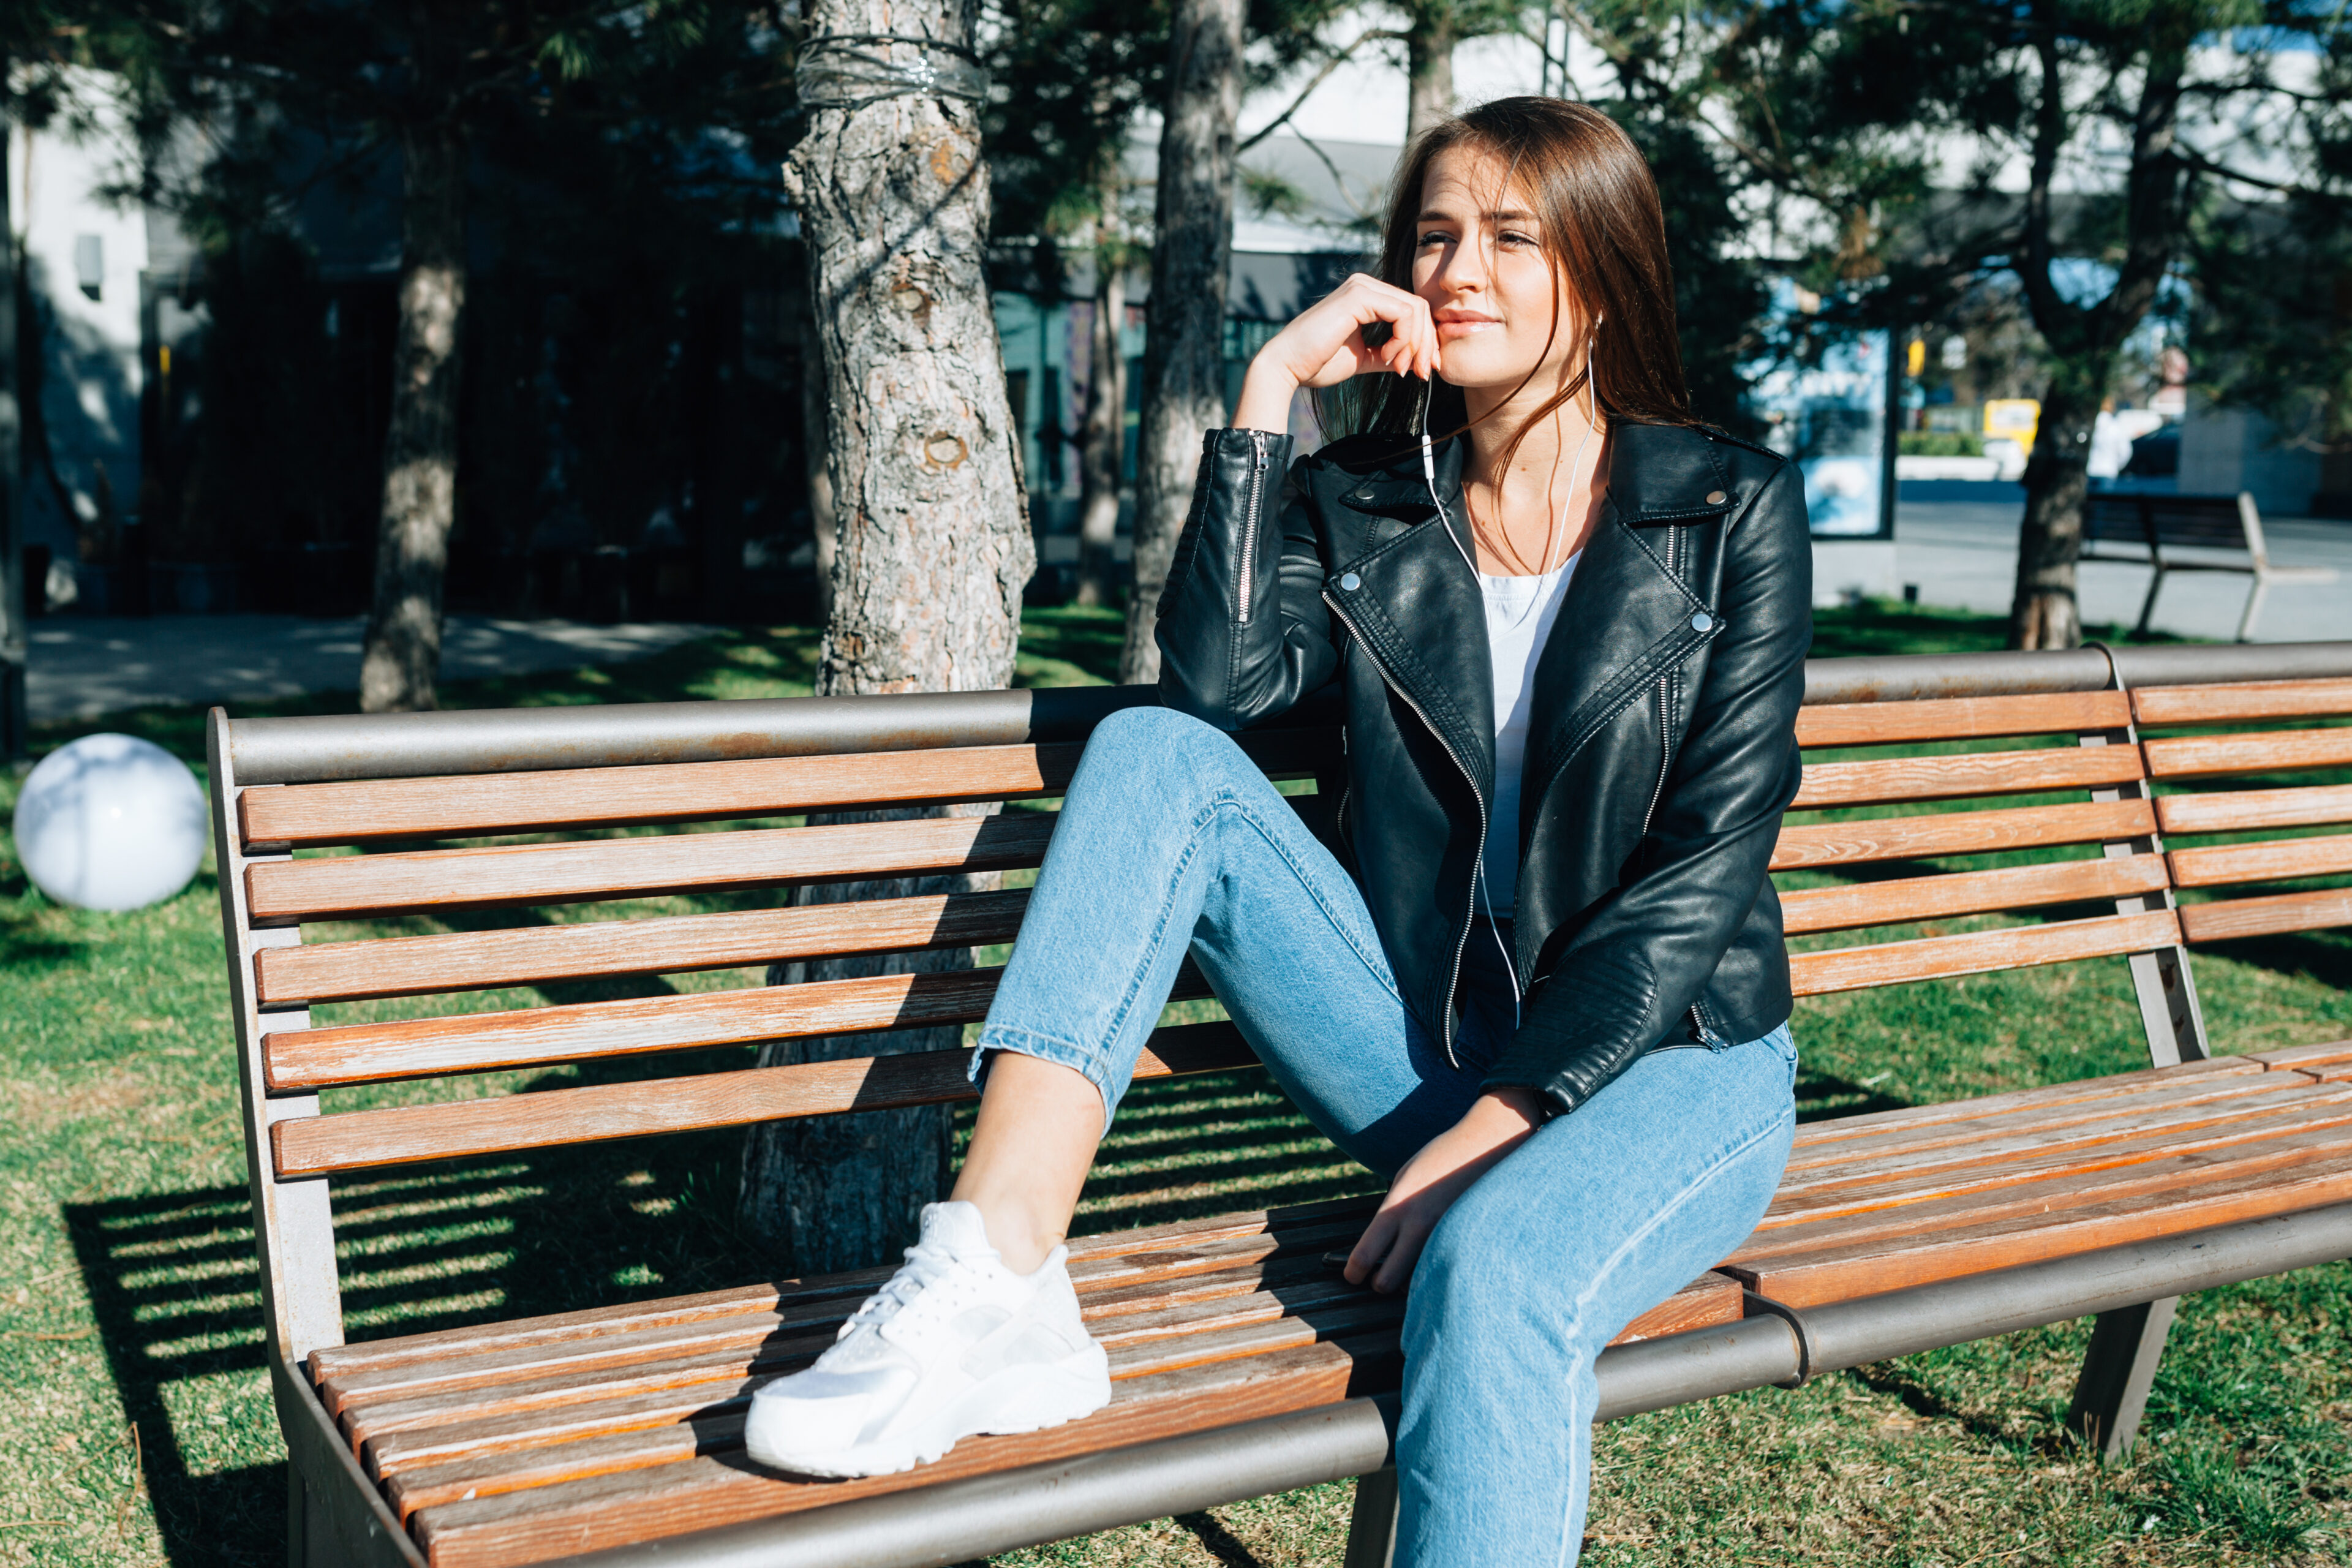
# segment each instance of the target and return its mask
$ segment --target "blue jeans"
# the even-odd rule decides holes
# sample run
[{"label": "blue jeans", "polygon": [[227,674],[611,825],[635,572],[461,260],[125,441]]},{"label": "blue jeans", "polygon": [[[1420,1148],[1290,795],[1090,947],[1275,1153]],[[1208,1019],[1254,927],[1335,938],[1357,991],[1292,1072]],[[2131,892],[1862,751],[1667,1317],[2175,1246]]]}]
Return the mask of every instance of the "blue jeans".
[{"label": "blue jeans", "polygon": [[[991,1051],[1010,1050],[1073,1067],[1102,1090],[1108,1125],[1188,951],[1281,1089],[1343,1150],[1385,1176],[1465,1114],[1516,1021],[1500,950],[1482,923],[1465,952],[1469,996],[1455,1044],[1458,1068],[1402,1005],[1374,926],[1352,879],[1227,736],[1173,710],[1123,710],[1097,728],[1074,778],[1015,950],[973,1055],[977,1076]],[[1399,1469],[1398,1568],[1561,1568],[1576,1560],[1582,1532],[1599,1352],[1624,1326],[1733,1251],[1764,1215],[1791,1146],[1796,1052],[1786,1026],[1742,1047],[1654,1050],[1583,1108],[1547,1123],[1456,1200],[1431,1237],[1414,1271],[1407,1308]]]}]

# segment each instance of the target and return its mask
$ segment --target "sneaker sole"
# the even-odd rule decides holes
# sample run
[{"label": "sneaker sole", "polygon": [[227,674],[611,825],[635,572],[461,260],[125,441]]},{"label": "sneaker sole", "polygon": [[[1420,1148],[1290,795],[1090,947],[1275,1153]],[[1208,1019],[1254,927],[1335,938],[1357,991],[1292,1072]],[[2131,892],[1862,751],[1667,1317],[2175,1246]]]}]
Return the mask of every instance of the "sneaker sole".
[{"label": "sneaker sole", "polygon": [[837,1449],[800,1451],[768,1447],[747,1426],[746,1445],[751,1458],[772,1468],[829,1479],[852,1479],[901,1473],[918,1465],[937,1461],[965,1436],[1013,1435],[1046,1429],[1091,1415],[1109,1403],[1110,1394],[1107,1353],[1093,1343],[1051,1367],[1010,1366],[972,1386],[918,1426],[896,1436]]}]

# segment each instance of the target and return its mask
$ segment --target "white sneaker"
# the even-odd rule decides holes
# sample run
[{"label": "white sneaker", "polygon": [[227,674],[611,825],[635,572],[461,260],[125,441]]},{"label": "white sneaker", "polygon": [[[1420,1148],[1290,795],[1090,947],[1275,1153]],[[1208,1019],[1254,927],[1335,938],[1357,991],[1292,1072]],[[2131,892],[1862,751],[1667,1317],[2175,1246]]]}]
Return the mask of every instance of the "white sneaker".
[{"label": "white sneaker", "polygon": [[755,1392],[744,1432],[750,1457],[764,1465],[794,1473],[839,1478],[889,1474],[937,1459],[966,1435],[1028,1432],[1056,1426],[1100,1409],[1110,1397],[1107,1355],[1087,1335],[1065,1265],[1067,1249],[1058,1247],[1032,1275],[1014,1275],[987,1240],[981,1210],[970,1202],[948,1202],[924,1207],[919,1243],[906,1251],[906,1264],[843,1325],[836,1342],[807,1370],[772,1381]]}]

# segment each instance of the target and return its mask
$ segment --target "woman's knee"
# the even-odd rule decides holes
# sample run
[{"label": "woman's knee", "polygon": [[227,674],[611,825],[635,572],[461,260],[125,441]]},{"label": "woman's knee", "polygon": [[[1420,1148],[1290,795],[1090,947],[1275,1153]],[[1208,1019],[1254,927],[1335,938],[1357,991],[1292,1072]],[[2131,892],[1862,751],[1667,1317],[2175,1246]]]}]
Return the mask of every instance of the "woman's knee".
[{"label": "woman's knee", "polygon": [[1411,1307],[1417,1311],[1424,1306],[1443,1316],[1465,1313],[1492,1317],[1522,1315],[1556,1300],[1556,1293],[1541,1289],[1531,1268],[1532,1254],[1541,1249],[1516,1205],[1485,1201],[1475,1186],[1450,1207],[1426,1238],[1412,1276]]},{"label": "woman's knee", "polygon": [[1088,751],[1162,752],[1213,742],[1232,745],[1230,738],[1201,720],[1178,710],[1160,705],[1142,705],[1119,709],[1097,723],[1090,734]]},{"label": "woman's knee", "polygon": [[1106,775],[1122,788],[1144,784],[1150,797],[1165,805],[1192,800],[1204,793],[1213,795],[1235,777],[1262,777],[1230,735],[1191,715],[1162,706],[1121,709],[1097,724],[1089,737],[1076,787],[1097,786]]}]

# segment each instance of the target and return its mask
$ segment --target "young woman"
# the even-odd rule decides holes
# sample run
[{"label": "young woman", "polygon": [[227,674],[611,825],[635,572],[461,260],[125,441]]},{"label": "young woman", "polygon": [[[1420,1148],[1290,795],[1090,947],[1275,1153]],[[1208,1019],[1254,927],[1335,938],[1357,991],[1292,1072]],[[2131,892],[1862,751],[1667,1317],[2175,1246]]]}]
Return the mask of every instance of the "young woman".
[{"label": "young woman", "polygon": [[[1031,1430],[1089,1413],[1109,1397],[1104,1357],[1082,1328],[1060,1246],[1095,1149],[1188,952],[1285,1091],[1342,1148],[1391,1182],[1345,1272],[1383,1292],[1407,1288],[1397,1563],[1424,1568],[1570,1563],[1580,1540],[1598,1352],[1626,1323],[1732,1251],[1763,1215],[1790,1147],[1794,1066],[1788,968],[1767,861],[1800,773],[1793,732],[1810,633],[1810,552],[1799,478],[1780,458],[1696,425],[1684,397],[1659,199],[1640,153],[1608,118],[1575,103],[1517,98],[1480,108],[1422,137],[1401,165],[1379,278],[1358,275],[1281,331],[1252,362],[1233,427],[1208,437],[1192,513],[1158,610],[1164,707],[1123,710],[1097,730],[1069,792],[1018,943],[974,1054],[985,1095],[953,1199],[925,1210],[921,1243],[813,1368],[761,1390],[747,1431],[754,1458],[803,1474],[870,1475],[931,1459],[964,1434]],[[1335,685],[1347,725],[1346,789],[1318,835],[1227,738]],[[1290,465],[1287,416],[1298,388],[1355,387],[1359,432]]]}]

